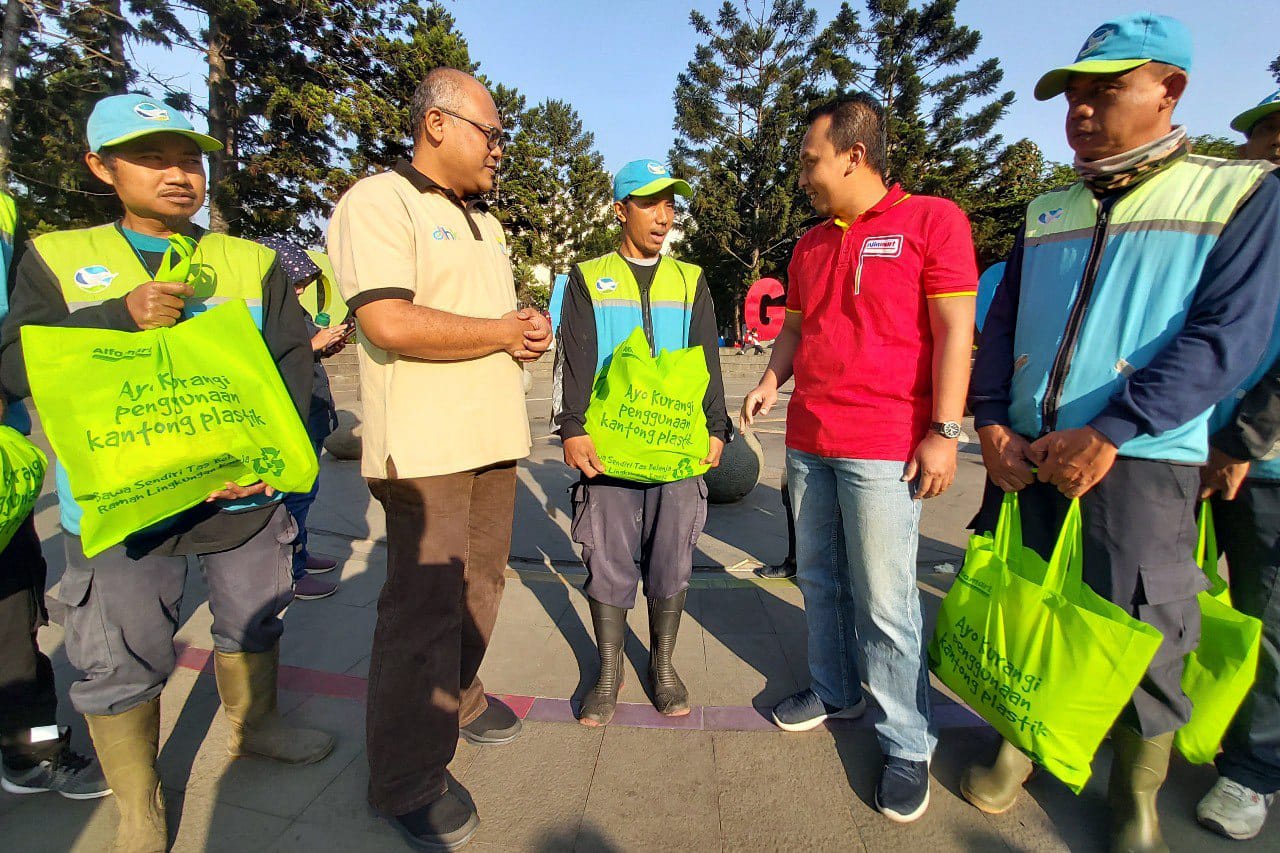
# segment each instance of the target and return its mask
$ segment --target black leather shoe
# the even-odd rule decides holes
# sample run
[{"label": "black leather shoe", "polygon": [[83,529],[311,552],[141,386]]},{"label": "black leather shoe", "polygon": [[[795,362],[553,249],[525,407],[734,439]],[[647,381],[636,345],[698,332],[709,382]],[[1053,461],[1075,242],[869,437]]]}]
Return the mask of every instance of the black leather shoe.
[{"label": "black leather shoe", "polygon": [[391,824],[398,830],[408,843],[416,848],[433,851],[452,851],[460,848],[469,842],[479,828],[480,820],[475,810],[450,790],[440,798],[412,812],[390,818]]},{"label": "black leather shoe", "polygon": [[796,563],[793,558],[788,557],[782,563],[771,566],[762,566],[754,570],[754,574],[765,579],[785,579],[794,578],[797,572]]},{"label": "black leather shoe", "polygon": [[476,720],[464,727],[460,727],[459,734],[470,743],[480,745],[497,745],[509,743],[519,735],[522,729],[522,722],[516,714],[502,702],[490,696],[486,696],[488,707]]}]

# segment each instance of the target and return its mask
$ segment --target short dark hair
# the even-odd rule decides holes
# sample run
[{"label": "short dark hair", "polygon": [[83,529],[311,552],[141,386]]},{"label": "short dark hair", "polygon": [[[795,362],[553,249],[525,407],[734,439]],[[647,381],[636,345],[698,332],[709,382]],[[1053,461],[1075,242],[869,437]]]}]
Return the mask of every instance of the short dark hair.
[{"label": "short dark hair", "polygon": [[828,137],[837,152],[848,151],[860,142],[866,150],[866,165],[880,175],[885,174],[887,162],[885,138],[885,115],[883,107],[876,98],[869,94],[860,92],[839,96],[812,109],[806,117],[807,124],[813,124],[819,117],[827,116],[831,118]]}]

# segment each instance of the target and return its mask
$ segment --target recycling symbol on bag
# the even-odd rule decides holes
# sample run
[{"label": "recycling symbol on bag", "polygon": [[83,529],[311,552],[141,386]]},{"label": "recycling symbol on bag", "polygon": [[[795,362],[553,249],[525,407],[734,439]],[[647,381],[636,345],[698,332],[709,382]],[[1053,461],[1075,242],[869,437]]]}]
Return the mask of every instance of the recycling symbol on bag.
[{"label": "recycling symbol on bag", "polygon": [[285,470],[285,463],[281,456],[280,451],[273,447],[260,447],[261,456],[251,461],[255,473],[261,476],[269,474],[278,477]]}]

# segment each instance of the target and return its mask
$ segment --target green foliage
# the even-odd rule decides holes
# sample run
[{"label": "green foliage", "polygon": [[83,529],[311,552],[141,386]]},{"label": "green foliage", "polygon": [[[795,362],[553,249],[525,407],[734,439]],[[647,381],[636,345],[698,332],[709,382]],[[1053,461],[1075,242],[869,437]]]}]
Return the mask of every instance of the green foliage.
[{"label": "green foliage", "polygon": [[510,145],[505,149],[495,212],[506,227],[521,300],[534,304],[548,298],[554,274],[567,272],[571,263],[601,254],[616,247],[609,234],[611,182],[600,155],[594,148],[594,135],[584,130],[579,114],[566,102],[549,99],[520,114],[517,128]]},{"label": "green foliage", "polygon": [[1046,161],[1038,146],[1029,139],[1022,139],[1009,146],[997,157],[993,173],[976,185],[968,194],[969,212],[980,269],[1006,258],[1012,248],[1015,236],[1022,224],[1026,207],[1037,196],[1047,191],[1069,185],[1077,179],[1070,166]]},{"label": "green foliage", "polygon": [[[985,203],[990,186],[999,182],[1003,191],[1027,170],[1017,163],[1026,151],[1011,154],[1001,176],[1001,139],[993,129],[1013,101],[1013,93],[998,91],[1004,75],[996,59],[977,59],[980,34],[955,22],[956,0],[865,0],[865,19],[846,2],[827,26],[820,29],[816,13],[802,0],[726,0],[713,20],[694,11],[690,20],[701,41],[675,90],[677,140],[671,152],[672,167],[690,179],[697,189],[683,252],[706,268],[721,320],[734,329],[746,285],[763,275],[783,275],[793,245],[814,214],[796,187],[796,161],[808,108],[841,92],[867,90],[885,105],[889,180],[900,182],[909,192],[947,196],[971,211]],[[998,253],[1013,225],[996,227],[993,220],[977,231],[980,252]]]},{"label": "green foliage", "polygon": [[1238,143],[1230,139],[1212,134],[1202,134],[1190,138],[1193,150],[1196,154],[1227,159],[1239,159]]},{"label": "green foliage", "polygon": [[844,17],[827,30],[819,31],[817,15],[803,0],[725,0],[713,19],[693,11],[689,19],[700,40],[693,58],[679,76],[674,95],[677,138],[670,154],[672,170],[696,188],[680,249],[685,256],[703,266],[715,300],[722,328],[737,329],[745,287],[762,276],[783,274],[793,245],[813,213],[796,186],[796,163],[804,116],[833,80],[848,79],[848,63],[832,46],[841,34],[836,29],[848,20]]}]

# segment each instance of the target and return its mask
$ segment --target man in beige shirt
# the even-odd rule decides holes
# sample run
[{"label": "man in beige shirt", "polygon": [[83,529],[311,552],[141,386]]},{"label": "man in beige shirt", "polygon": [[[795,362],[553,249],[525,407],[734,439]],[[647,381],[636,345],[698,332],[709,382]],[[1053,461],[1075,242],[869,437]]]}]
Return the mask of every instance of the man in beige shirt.
[{"label": "man in beige shirt", "polygon": [[476,744],[506,743],[518,735],[521,721],[505,704],[486,697],[477,674],[497,616],[510,544],[518,459],[527,456],[531,442],[524,401],[521,363],[536,360],[551,344],[549,325],[537,311],[517,310],[513,276],[502,228],[478,197],[492,188],[504,141],[501,119],[489,93],[476,79],[453,69],[434,69],[417,89],[411,109],[415,153],[390,171],[361,180],[339,202],[331,223],[327,247],[345,300],[357,317],[363,415],[363,473],[387,517],[388,562],[371,654],[366,738],[370,765],[369,801],[415,846],[447,850],[465,845],[479,826],[474,808],[446,787],[446,772],[459,735]]}]

